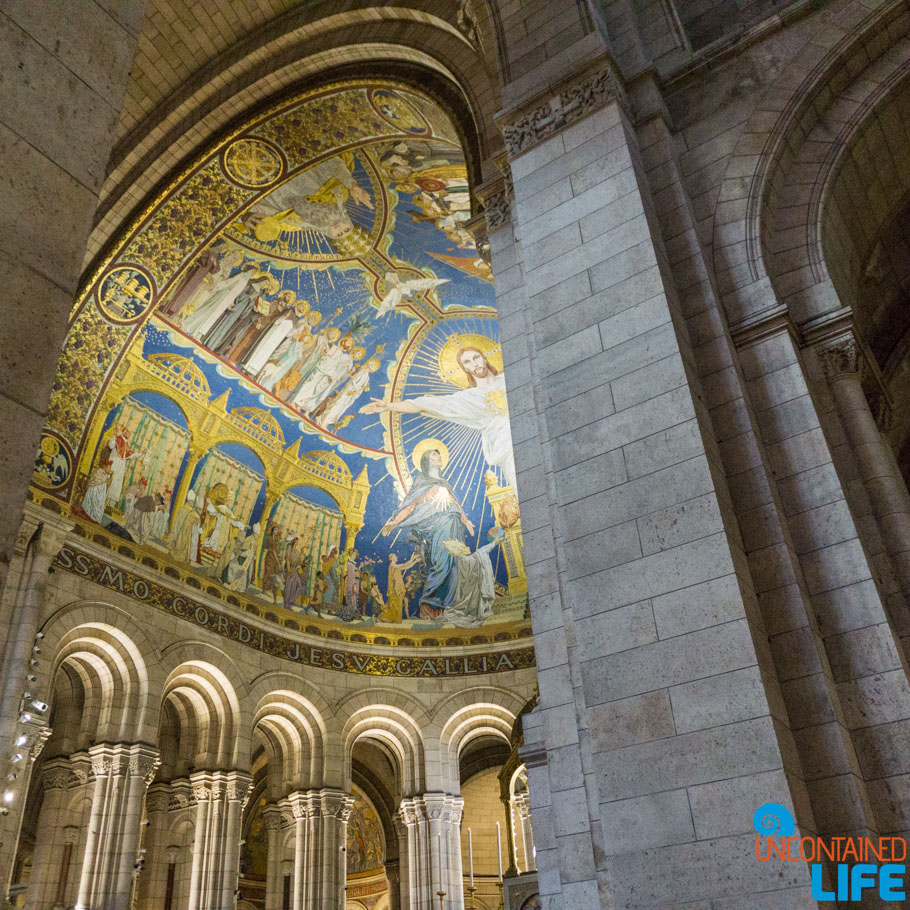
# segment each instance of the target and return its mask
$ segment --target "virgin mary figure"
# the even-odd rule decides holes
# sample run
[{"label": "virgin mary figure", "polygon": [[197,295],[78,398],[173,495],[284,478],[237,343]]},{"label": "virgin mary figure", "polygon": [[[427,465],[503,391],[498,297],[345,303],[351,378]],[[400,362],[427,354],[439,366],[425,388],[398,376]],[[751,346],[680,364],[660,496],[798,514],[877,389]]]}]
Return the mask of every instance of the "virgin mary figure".
[{"label": "virgin mary figure", "polygon": [[423,564],[426,576],[420,599],[420,616],[425,619],[437,619],[454,602],[457,585],[457,559],[446,544],[454,540],[464,544],[466,532],[472,535],[474,527],[457,500],[450,484],[441,473],[448,461],[448,450],[440,440],[423,440],[415,449],[413,460],[419,471],[409,491],[402,501],[396,513],[384,526],[382,533],[386,535],[394,530],[407,529],[411,531],[409,539],[422,550]]}]

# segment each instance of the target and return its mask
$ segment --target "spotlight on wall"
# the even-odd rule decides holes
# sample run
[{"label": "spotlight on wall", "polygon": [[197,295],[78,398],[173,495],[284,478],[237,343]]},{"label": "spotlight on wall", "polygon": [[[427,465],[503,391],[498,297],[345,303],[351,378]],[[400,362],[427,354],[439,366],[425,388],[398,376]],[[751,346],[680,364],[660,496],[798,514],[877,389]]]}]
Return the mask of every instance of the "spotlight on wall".
[{"label": "spotlight on wall", "polygon": [[17,747],[25,745],[27,742],[27,737],[23,734],[16,737],[15,744]]},{"label": "spotlight on wall", "polygon": [[32,716],[29,712],[24,712],[20,717],[20,722],[26,723],[30,723],[32,720]]},{"label": "spotlight on wall", "polygon": [[11,758],[11,763],[16,763],[22,760],[23,756],[22,753],[15,753]]},{"label": "spotlight on wall", "polygon": [[41,652],[40,648],[36,643],[33,647],[33,653],[40,654]]},{"label": "spotlight on wall", "polygon": [[9,782],[13,782],[14,781],[18,778],[18,774],[15,772],[11,772],[6,776],[6,780]]},{"label": "spotlight on wall", "polygon": [[33,698],[30,702],[30,706],[35,712],[43,714],[48,710],[48,704]]},{"label": "spotlight on wall", "polygon": [[26,679],[30,682],[35,682],[37,681],[37,677],[33,674],[29,674]]},{"label": "spotlight on wall", "polygon": [[29,662],[29,666],[33,667],[37,667],[40,663],[35,659],[30,657]]},{"label": "spotlight on wall", "polygon": [[41,640],[45,637],[44,633],[40,631],[36,633],[35,638],[35,639],[40,641]]}]

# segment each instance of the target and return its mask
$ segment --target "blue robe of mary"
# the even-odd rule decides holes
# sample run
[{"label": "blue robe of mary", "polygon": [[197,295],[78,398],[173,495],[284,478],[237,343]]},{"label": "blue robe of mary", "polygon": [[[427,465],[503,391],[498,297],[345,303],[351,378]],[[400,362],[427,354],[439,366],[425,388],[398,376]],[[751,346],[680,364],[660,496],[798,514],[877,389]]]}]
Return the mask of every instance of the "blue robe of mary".
[{"label": "blue robe of mary", "polygon": [[453,603],[457,584],[457,560],[445,546],[447,541],[465,542],[465,529],[462,510],[449,483],[444,478],[421,471],[392,520],[396,528],[412,530],[411,538],[423,548],[424,563],[427,575],[419,603],[435,611],[443,611]]}]

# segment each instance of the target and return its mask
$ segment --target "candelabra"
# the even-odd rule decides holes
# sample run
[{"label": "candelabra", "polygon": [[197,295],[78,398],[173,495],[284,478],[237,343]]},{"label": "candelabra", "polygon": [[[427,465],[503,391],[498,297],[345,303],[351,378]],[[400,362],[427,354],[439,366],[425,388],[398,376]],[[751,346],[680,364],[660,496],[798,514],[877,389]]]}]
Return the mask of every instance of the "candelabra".
[{"label": "candelabra", "polygon": [[439,898],[439,906],[440,910],[444,910],[444,898],[447,892],[443,891],[438,891],[437,894]]},{"label": "candelabra", "polygon": [[470,895],[470,910],[476,910],[475,898],[476,886],[472,885],[467,888]]}]

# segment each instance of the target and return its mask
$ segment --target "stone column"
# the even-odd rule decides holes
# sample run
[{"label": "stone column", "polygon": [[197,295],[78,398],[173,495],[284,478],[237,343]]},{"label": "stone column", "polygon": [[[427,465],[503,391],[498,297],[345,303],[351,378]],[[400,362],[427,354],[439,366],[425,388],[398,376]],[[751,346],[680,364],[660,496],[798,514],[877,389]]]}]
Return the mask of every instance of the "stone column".
[{"label": "stone column", "polygon": [[389,910],[401,910],[401,891],[400,866],[398,860],[386,860],[384,868],[388,885],[389,901]]},{"label": "stone column", "polygon": [[[37,512],[29,507],[29,513],[22,524],[13,555],[14,570],[7,578],[8,583],[0,596],[0,632],[3,636],[0,684],[0,741],[5,749],[15,748],[23,757],[16,766],[3,773],[17,775],[13,781],[4,780],[4,789],[13,791],[13,800],[7,804],[8,814],[0,817],[0,843],[13,846],[9,849],[0,849],[0,894],[8,893],[32,763],[40,748],[31,756],[36,744],[46,738],[39,712],[32,711],[32,721],[25,721],[22,711],[24,693],[35,694],[27,678],[31,669],[29,661],[38,657],[36,637],[49,569],[73,523],[55,516]],[[4,760],[0,767],[7,767]]]},{"label": "stone column", "polygon": [[189,901],[189,910],[223,910],[234,906],[239,870],[239,846],[241,835],[242,810],[247,800],[252,780],[246,773],[238,771],[199,771],[190,776],[196,803],[196,823],[194,839]]},{"label": "stone column", "polygon": [[524,792],[516,795],[513,799],[514,808],[518,815],[521,826],[524,864],[524,871],[536,871],[536,863],[534,852],[533,834],[531,822],[531,810],[528,792]]},{"label": "stone column", "polygon": [[[744,792],[792,807],[801,795],[783,773],[793,750],[775,715],[777,690],[763,688],[768,644],[750,582],[743,572],[741,537],[694,359],[688,328],[665,249],[628,97],[617,66],[597,34],[562,49],[558,87],[544,66],[504,89],[503,131],[508,159],[502,178],[478,189],[487,214],[521,510],[540,696],[537,737],[546,759],[532,801],[542,904],[579,910],[664,905],[681,890],[680,868],[698,868],[682,890],[689,902],[706,901],[738,881],[744,906],[775,889],[808,887],[808,870],[795,867],[786,883],[748,857],[749,821],[738,826],[720,856],[714,845],[728,830],[720,814],[689,801],[696,786],[722,802]],[[759,681],[753,710],[743,718],[726,675],[735,669]],[[718,694],[718,714],[690,713],[677,697],[697,685]]]},{"label": "stone column", "polygon": [[439,906],[438,892],[444,891],[443,907],[447,910],[464,910],[460,830],[460,824],[464,802],[462,798],[443,793],[429,793],[421,796],[407,798],[402,801],[398,814],[407,831],[408,885],[401,893],[409,895],[410,910],[437,910]]},{"label": "stone column", "polygon": [[[67,824],[67,806],[71,799],[73,791],[84,783],[77,778],[71,759],[64,757],[47,760],[40,770],[44,795],[38,818],[31,876],[26,893],[27,905],[41,908],[54,906],[60,889],[60,872],[65,851]],[[70,842],[69,863],[72,863],[73,844]]]},{"label": "stone column", "polygon": [[354,799],[343,791],[330,788],[316,790],[298,791],[289,795],[280,805],[286,807],[294,825],[294,852],[292,886],[292,910],[319,910],[344,906],[344,856],[342,850],[346,843],[346,827]]},{"label": "stone column", "polygon": [[278,805],[268,804],[262,812],[263,823],[266,828],[268,847],[265,904],[265,910],[282,910],[283,884],[283,872],[282,868],[283,852],[283,836],[282,832],[283,824],[282,812]]},{"label": "stone column", "polygon": [[89,749],[93,778],[92,806],[82,863],[76,906],[77,910],[125,910],[131,905],[133,874],[139,840],[143,798],[159,763],[157,750],[144,745],[105,744],[94,745]]},{"label": "stone column", "polygon": [[150,786],[146,798],[145,806],[147,825],[145,836],[145,858],[144,867],[137,883],[136,894],[136,903],[139,910],[152,910],[163,905],[167,888],[168,872],[168,817],[171,799],[170,785],[166,783],[157,783]]},{"label": "stone column", "polygon": [[891,449],[881,432],[876,418],[887,424],[887,406],[882,397],[878,416],[872,413],[863,385],[865,377],[877,384],[878,380],[855,337],[850,334],[832,340],[820,346],[817,352],[824,376],[828,381],[837,412],[848,440],[859,476],[867,493],[885,550],[893,563],[903,597],[902,606],[891,605],[891,621],[893,633],[906,643],[910,637],[910,505],[910,496]]},{"label": "stone column", "polygon": [[[400,910],[411,910],[410,874],[412,849],[408,835],[408,825],[400,810],[393,818],[394,827],[398,841],[398,879],[396,885]],[[390,908],[393,901],[391,879],[390,881]]]}]

